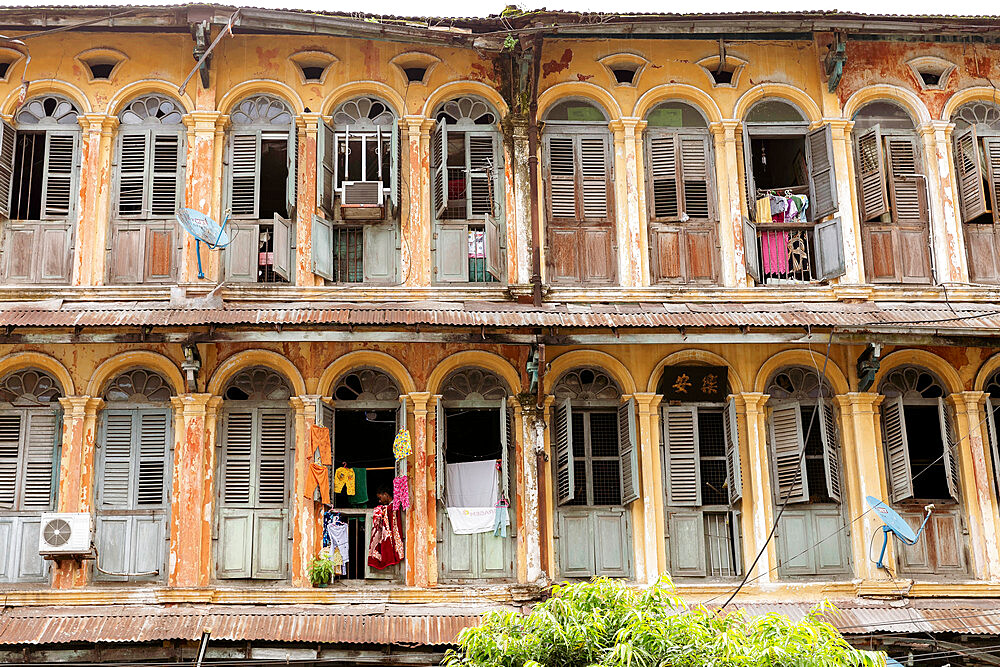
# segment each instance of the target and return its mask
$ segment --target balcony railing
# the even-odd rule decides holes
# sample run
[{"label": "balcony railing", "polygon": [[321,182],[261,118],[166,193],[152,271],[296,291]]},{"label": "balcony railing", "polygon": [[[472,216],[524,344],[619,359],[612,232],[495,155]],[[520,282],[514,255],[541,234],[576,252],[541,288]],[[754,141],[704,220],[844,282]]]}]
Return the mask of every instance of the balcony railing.
[{"label": "balcony railing", "polygon": [[766,223],[758,225],[756,234],[760,273],[764,284],[772,285],[801,283],[814,280],[813,250],[814,246],[813,231],[814,225],[810,223],[778,224]]}]

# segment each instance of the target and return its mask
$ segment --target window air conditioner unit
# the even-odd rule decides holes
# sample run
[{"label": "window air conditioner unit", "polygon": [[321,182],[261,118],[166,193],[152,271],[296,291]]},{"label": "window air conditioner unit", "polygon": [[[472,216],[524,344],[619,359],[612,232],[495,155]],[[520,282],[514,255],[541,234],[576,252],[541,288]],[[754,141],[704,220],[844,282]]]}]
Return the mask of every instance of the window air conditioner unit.
[{"label": "window air conditioner unit", "polygon": [[378,181],[346,181],[342,183],[341,210],[344,219],[363,220],[382,220],[385,216],[384,198],[382,192],[382,183]]},{"label": "window air conditioner unit", "polygon": [[92,522],[90,513],[42,513],[39,534],[39,554],[43,556],[79,556],[91,554],[92,536]]}]

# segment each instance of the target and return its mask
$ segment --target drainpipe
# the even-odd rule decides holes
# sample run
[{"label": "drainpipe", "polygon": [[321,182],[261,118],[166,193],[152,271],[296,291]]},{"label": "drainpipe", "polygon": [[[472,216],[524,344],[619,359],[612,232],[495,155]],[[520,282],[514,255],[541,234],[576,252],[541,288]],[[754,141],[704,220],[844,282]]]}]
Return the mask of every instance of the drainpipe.
[{"label": "drainpipe", "polygon": [[531,281],[533,288],[533,303],[536,308],[542,305],[542,281],[540,273],[541,236],[540,225],[538,182],[538,140],[537,101],[542,43],[543,37],[538,33],[533,39],[528,126],[528,160],[532,255],[532,270]]}]

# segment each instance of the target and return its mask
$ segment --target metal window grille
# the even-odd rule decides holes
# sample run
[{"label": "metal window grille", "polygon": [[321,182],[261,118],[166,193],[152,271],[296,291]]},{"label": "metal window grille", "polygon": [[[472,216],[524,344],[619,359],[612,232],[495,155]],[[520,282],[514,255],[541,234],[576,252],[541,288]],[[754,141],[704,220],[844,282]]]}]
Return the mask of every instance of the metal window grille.
[{"label": "metal window grille", "polygon": [[358,283],[363,282],[363,228],[359,226],[337,226],[333,230],[334,266],[334,278],[335,282],[352,283]]},{"label": "metal window grille", "polygon": [[702,500],[702,505],[729,505],[728,492],[726,486],[728,478],[722,412],[698,409],[698,423]]},{"label": "metal window grille", "polygon": [[[823,445],[819,421],[822,417],[817,411],[817,406],[811,405],[804,405],[800,407],[805,449],[807,482],[811,500],[818,501],[826,501],[830,500],[827,487]],[[812,429],[808,428],[812,422]]]},{"label": "metal window grille", "polygon": [[608,411],[573,411],[573,436],[575,488],[575,499],[569,504],[578,505],[621,505],[621,477],[619,451],[617,413]]},{"label": "metal window grille", "polygon": [[483,225],[470,225],[468,233],[469,273],[469,282],[496,282],[496,279],[486,271],[485,229]]},{"label": "metal window grille", "polygon": [[728,512],[708,512],[704,513],[708,572],[709,576],[720,577],[731,577],[739,574],[736,562],[734,531],[736,527],[733,520],[733,515]]},{"label": "metal window grille", "polygon": [[273,225],[260,225],[259,229],[258,252],[258,260],[257,283],[281,283],[288,282],[274,271],[273,229]]}]

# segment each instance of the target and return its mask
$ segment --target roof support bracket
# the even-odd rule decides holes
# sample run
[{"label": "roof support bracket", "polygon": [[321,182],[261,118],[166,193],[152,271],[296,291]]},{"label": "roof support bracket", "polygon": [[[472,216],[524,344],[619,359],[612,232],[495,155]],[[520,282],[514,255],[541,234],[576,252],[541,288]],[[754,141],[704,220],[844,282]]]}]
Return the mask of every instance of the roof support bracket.
[{"label": "roof support bracket", "polygon": [[846,54],[846,38],[843,32],[834,33],[833,40],[828,47],[828,51],[824,59],[824,69],[825,73],[828,78],[828,92],[832,93],[836,92],[842,77],[843,69],[847,59]]}]

